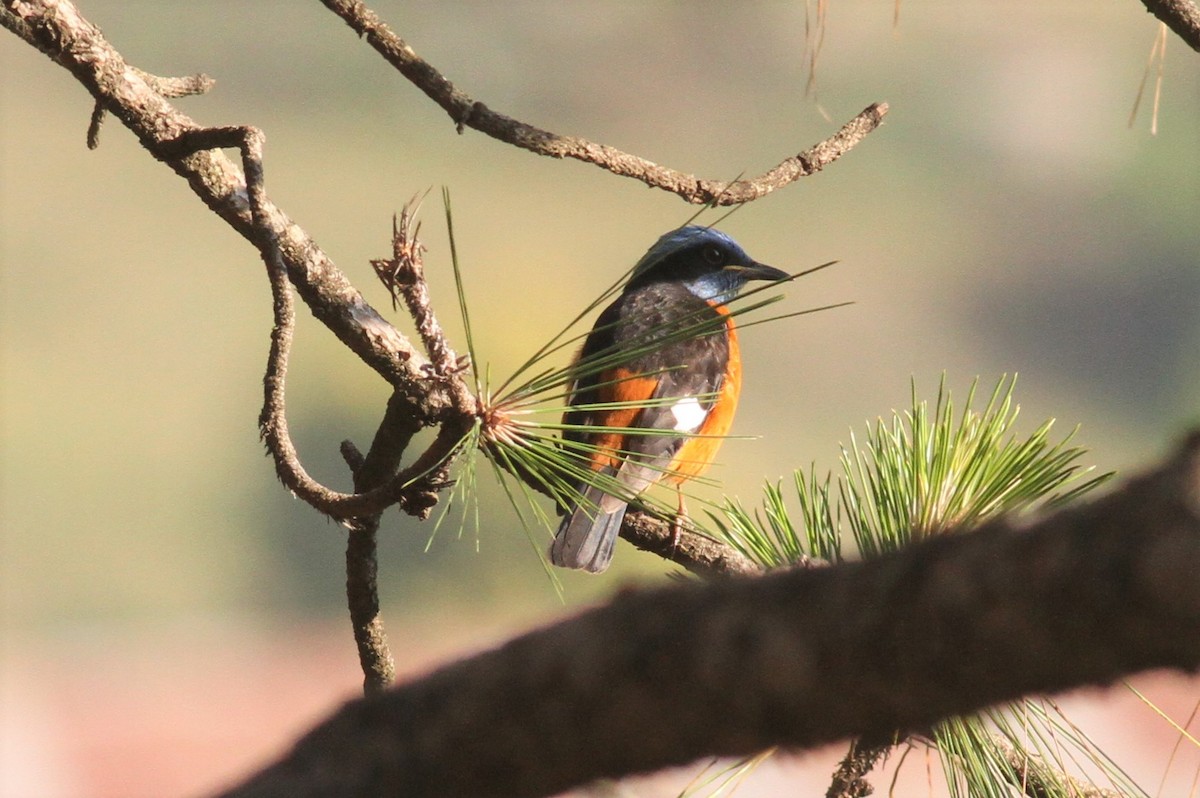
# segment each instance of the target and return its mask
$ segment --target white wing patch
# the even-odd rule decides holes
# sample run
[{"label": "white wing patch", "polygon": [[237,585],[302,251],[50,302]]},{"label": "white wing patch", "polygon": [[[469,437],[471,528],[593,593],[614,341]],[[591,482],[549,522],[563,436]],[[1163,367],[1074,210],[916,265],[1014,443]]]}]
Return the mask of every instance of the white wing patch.
[{"label": "white wing patch", "polygon": [[704,422],[708,412],[695,397],[684,397],[670,407],[676,422],[674,430],[680,432],[696,432]]}]

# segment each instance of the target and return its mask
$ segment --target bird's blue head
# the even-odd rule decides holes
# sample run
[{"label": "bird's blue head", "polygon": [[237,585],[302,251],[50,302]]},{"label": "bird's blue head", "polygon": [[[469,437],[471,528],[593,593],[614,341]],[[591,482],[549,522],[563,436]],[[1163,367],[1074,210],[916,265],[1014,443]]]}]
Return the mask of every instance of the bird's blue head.
[{"label": "bird's blue head", "polygon": [[683,284],[697,297],[720,304],[731,301],[746,283],[753,280],[781,280],[789,277],[787,273],[754,260],[729,236],[715,229],[698,226],[685,226],[664,234],[636,264],[625,291],[656,283],[674,282]]}]

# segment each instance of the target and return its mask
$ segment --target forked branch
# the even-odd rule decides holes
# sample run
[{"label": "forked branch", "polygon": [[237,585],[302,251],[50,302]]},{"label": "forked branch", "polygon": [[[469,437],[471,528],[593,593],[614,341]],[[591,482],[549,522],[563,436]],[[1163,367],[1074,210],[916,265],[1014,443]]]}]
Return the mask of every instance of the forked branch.
[{"label": "forked branch", "polygon": [[[99,31],[67,0],[2,0],[3,19],[57,63],[69,70],[105,110],[119,119],[153,155],[186,179],[194,192],[216,213],[258,248],[261,237],[253,224],[244,175],[221,151],[176,145],[203,128],[178,110],[144,77],[147,73],[129,66]],[[316,243],[269,200],[264,200],[264,216],[277,242],[290,279],[315,316],[366,363],[392,384],[409,406],[414,419],[434,420],[451,402],[443,389],[427,384],[423,355],[401,334],[369,306]]]}]

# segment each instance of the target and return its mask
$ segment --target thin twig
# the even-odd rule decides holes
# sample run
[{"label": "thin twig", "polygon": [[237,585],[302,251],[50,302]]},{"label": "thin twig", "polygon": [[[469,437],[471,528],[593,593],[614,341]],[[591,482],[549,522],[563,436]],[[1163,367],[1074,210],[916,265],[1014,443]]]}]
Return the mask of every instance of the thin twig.
[{"label": "thin twig", "polygon": [[392,297],[394,308],[398,297],[402,298],[415,324],[431,362],[431,374],[445,378],[461,372],[464,368],[450,345],[436,317],[424,272],[423,255],[426,248],[419,239],[420,225],[416,220],[421,198],[414,196],[402,209],[398,217],[393,215],[393,257],[387,260],[371,260],[372,266]]},{"label": "thin twig", "polygon": [[[382,513],[377,513],[370,516],[354,519],[347,524],[348,530],[347,548],[345,553],[347,603],[354,637],[364,678],[363,688],[366,695],[379,693],[393,683],[395,678],[395,663],[383,625],[378,592],[377,536]],[[353,476],[357,493],[361,492],[366,459],[350,440],[344,440],[341,447],[341,452]],[[396,453],[392,474],[399,464],[399,456],[407,445],[407,439]],[[386,418],[379,428],[380,433],[387,425]]]},{"label": "thin twig", "polygon": [[342,441],[339,450],[347,466],[350,470],[352,475],[356,478],[359,472],[365,465],[365,457],[355,444],[351,440],[347,439]]},{"label": "thin twig", "polygon": [[[376,540],[381,515],[377,513],[369,516],[352,518],[347,524],[349,532],[346,553],[346,586],[349,614],[364,677],[364,692],[369,695],[379,692],[392,684],[395,678],[395,663],[383,625],[377,583],[377,549]],[[342,452],[352,472],[356,492],[363,492],[387,482],[399,468],[401,457],[420,427],[407,413],[404,403],[393,397],[388,403],[387,410],[377,430],[367,455],[363,457],[350,441],[343,441]]]},{"label": "thin twig", "polygon": [[377,534],[381,515],[377,514],[361,519],[355,519],[350,523],[345,557],[347,599],[352,629],[364,677],[363,688],[366,695],[378,694],[393,684],[396,672],[395,663],[387,638],[380,609],[377,581]]},{"label": "thin twig", "polygon": [[660,165],[609,146],[577,137],[558,135],[492,110],[459,89],[419,55],[363,3],[356,0],[320,0],[323,4],[341,18],[402,74],[448,113],[460,133],[467,126],[501,141],[547,157],[575,159],[598,166],[616,175],[634,178],[652,187],[669,191],[694,204],[735,205],[752,201],[801,178],[819,171],[855,146],[881,123],[888,110],[887,103],[876,103],[869,106],[828,139],[792,157],[757,178],[731,181],[701,179]]},{"label": "thin twig", "polygon": [[[260,422],[264,438],[275,457],[277,470],[282,480],[320,510],[319,502],[341,496],[310,479],[300,463],[288,434],[284,406],[284,384],[290,347],[294,332],[294,308],[283,257],[267,217],[263,156],[264,134],[252,127],[210,128],[189,134],[179,145],[197,148],[234,147],[240,149],[253,222],[261,237],[259,243],[271,285],[275,321],[271,336],[271,348],[264,383],[264,409]],[[378,511],[347,520],[349,530],[346,558],[346,588],[352,627],[364,676],[364,691],[369,695],[382,691],[395,680],[395,667],[380,617],[377,584],[376,536],[380,518]],[[353,446],[342,446],[352,469],[357,496],[368,487],[391,488],[404,449],[420,427],[404,412],[397,413],[400,403],[392,401],[367,458],[359,456]]]},{"label": "thin twig", "polygon": [[[364,679],[364,693],[371,695],[389,687],[395,680],[395,663],[383,625],[377,583],[377,536],[381,515],[376,513],[369,516],[352,518],[346,524],[349,531],[346,554],[346,586],[349,612]],[[408,413],[405,403],[393,395],[365,458],[350,441],[343,441],[342,452],[353,474],[355,491],[360,493],[387,483],[399,468],[401,457],[420,426]],[[402,510],[422,518],[426,518],[445,480],[444,466],[415,479],[403,492],[400,504]]]},{"label": "thin twig", "polygon": [[[215,128],[191,135],[189,145],[198,147],[238,147],[242,153],[252,217],[261,234],[260,245],[271,282],[275,319],[268,370],[264,380],[263,434],[275,456],[281,478],[315,506],[321,501],[334,501],[347,495],[333,492],[309,478],[300,463],[288,435],[284,405],[284,384],[290,347],[294,332],[294,309],[282,256],[266,216],[266,195],[263,168],[263,134],[255,128]],[[377,511],[347,520],[349,531],[346,556],[346,585],[349,610],[367,694],[379,693],[395,680],[395,668],[380,614],[377,582],[376,535],[381,514]],[[426,515],[437,494],[428,487],[439,469],[429,467],[429,451],[416,468],[397,476],[400,458],[421,425],[414,421],[394,395],[366,458],[356,458],[354,446],[342,446],[353,472],[356,496],[370,495],[369,489],[399,497],[402,506],[421,508],[413,514]],[[441,434],[438,440],[444,450],[451,435]],[[455,428],[447,424],[442,432]]]},{"label": "thin twig", "polygon": [[[134,68],[134,72],[155,92],[162,98],[176,98],[207,93],[215,84],[215,80],[203,73],[185,77],[160,77]],[[87,131],[87,147],[95,151],[99,145],[99,135],[105,116],[105,107],[98,99],[94,106]]]},{"label": "thin twig", "polygon": [[[367,517],[353,519],[348,524],[347,550],[345,555],[347,603],[354,637],[364,678],[363,688],[366,695],[379,693],[393,683],[395,678],[395,663],[383,625],[378,592],[377,535],[382,514],[377,513]],[[354,478],[356,493],[364,490],[366,459],[350,440],[342,442],[341,452]],[[389,477],[399,465],[399,456],[407,445],[407,439],[397,450]],[[377,437],[389,425],[386,417],[377,432]]]}]

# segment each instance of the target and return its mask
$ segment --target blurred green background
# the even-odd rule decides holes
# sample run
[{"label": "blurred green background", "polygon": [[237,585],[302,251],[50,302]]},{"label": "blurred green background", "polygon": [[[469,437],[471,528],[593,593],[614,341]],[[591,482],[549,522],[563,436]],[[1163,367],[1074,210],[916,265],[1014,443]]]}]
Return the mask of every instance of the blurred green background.
[{"label": "blurred green background", "polygon": [[[1016,371],[1026,429],[1051,416],[1079,432],[1099,468],[1128,471],[1162,453],[1200,408],[1200,57],[1169,38],[1156,137],[1149,134],[1149,98],[1131,129],[1126,125],[1158,26],[1138,2],[905,2],[893,26],[893,3],[831,2],[813,96],[806,96],[805,3],[380,2],[372,7],[445,75],[492,108],[559,133],[580,135],[707,178],[757,174],[829,135],[872,101],[892,106],[884,126],[829,169],[745,207],[721,225],[761,261],[795,270],[836,258],[840,265],[788,287],[784,310],[851,300],[854,306],[745,331],[746,383],[735,434],[763,437],[726,443],[717,476],[728,493],[754,502],[761,484],[812,462],[831,468],[850,428],[907,403],[910,376],[930,398],[944,369],[954,390]],[[38,676],[88,677],[79,695],[124,685],[132,695],[109,706],[113,727],[129,724],[145,671],[200,688],[215,656],[250,640],[302,670],[313,647],[327,646],[330,667],[312,714],[357,690],[359,677],[343,604],[342,530],[291,498],[276,481],[255,430],[271,310],[258,256],[111,118],[94,153],[83,145],[91,99],[67,73],[5,31],[0,36],[0,401],[0,493],[6,758],[18,756],[35,784],[37,756],[76,763],[48,794],[103,793],[109,785],[29,729],[62,736],[36,686]],[[367,262],[389,252],[390,215],[417,191],[449,187],[479,354],[498,376],[513,368],[693,209],[669,195],[577,163],[539,158],[454,125],[318,3],[85,0],[81,8],[133,65],[163,76],[208,72],[217,88],[176,104],[202,124],[254,124],[267,132],[266,179],[271,198],[308,231],[374,305],[403,327]],[[426,553],[429,527],[390,512],[381,531],[381,591],[402,671],[564,612],[502,496],[486,478],[479,494],[485,521],[478,534],[443,530]],[[342,489],[349,483],[336,449],[343,437],[367,446],[388,392],[311,317],[302,317],[289,382],[289,421],[311,473]],[[425,203],[426,266],[443,321],[463,346],[437,192]],[[568,604],[597,599],[629,579],[659,579],[663,565],[622,545],[614,569],[601,579],[565,575]],[[179,766],[194,781],[119,783],[133,792],[157,786],[210,787],[247,764],[213,743],[212,767]],[[215,686],[262,667],[257,653],[213,678]],[[279,746],[300,721],[293,718],[252,754]]]}]

